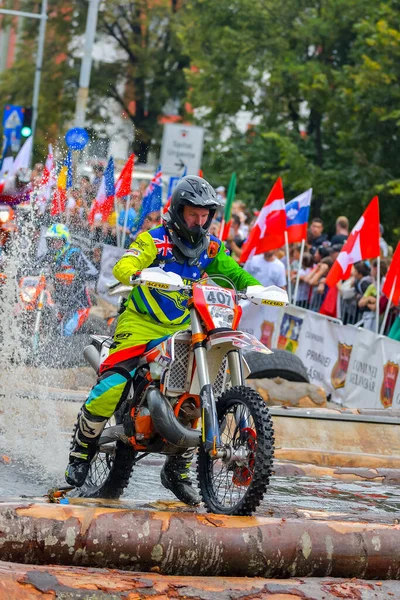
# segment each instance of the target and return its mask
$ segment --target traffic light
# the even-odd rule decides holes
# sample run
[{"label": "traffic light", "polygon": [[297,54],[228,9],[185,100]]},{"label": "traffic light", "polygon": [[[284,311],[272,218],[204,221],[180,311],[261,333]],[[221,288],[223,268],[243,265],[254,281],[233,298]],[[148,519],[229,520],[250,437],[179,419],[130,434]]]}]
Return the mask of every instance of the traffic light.
[{"label": "traffic light", "polygon": [[21,136],[24,138],[28,138],[32,133],[32,126],[33,108],[31,107],[25,107],[23,110],[23,121],[21,131]]}]

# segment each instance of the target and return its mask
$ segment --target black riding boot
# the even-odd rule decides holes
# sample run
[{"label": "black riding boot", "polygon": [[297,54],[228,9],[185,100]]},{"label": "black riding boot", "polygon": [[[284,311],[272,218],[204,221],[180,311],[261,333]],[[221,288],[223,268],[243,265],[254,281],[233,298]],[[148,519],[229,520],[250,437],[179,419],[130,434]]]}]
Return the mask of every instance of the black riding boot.
[{"label": "black riding boot", "polygon": [[71,446],[71,450],[69,456],[69,462],[65,474],[65,478],[68,484],[77,487],[81,487],[84,483],[89,471],[91,461],[96,452],[98,439],[101,434],[108,419],[103,417],[92,415],[84,406],[78,417],[78,421],[76,429],[76,434]]},{"label": "black riding boot", "polygon": [[161,471],[161,482],[164,487],[169,490],[183,503],[194,506],[200,504],[201,500],[191,481],[189,471],[194,452],[190,450],[183,455],[177,456],[168,456]]}]

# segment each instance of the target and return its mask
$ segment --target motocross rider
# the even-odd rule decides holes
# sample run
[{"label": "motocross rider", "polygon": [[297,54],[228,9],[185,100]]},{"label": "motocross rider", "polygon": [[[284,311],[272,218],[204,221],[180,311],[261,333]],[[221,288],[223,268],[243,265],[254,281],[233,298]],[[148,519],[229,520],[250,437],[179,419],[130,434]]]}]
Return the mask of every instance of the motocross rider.
[{"label": "motocross rider", "polygon": [[[91,460],[95,454],[97,441],[107,421],[114,412],[127,382],[134,374],[136,365],[142,353],[165,340],[176,332],[188,328],[190,321],[186,295],[180,292],[168,292],[139,285],[132,290],[126,304],[126,310],[120,315],[109,357],[100,365],[98,381],[91,391],[78,419],[77,433],[72,446],[65,475],[68,483],[77,487],[82,486],[88,474]],[[210,275],[222,274],[230,278],[238,289],[243,289],[250,285],[259,285],[258,281],[241,268],[226,252],[225,245],[208,231],[219,204],[215,191],[207,181],[198,176],[186,176],[179,181],[173,193],[169,209],[163,217],[163,224],[148,231],[141,233],[114,267],[113,274],[123,285],[130,285],[130,276],[148,267],[160,267],[166,272],[178,273],[188,285],[199,280],[205,272]],[[161,473],[161,483],[185,504],[196,505],[201,501],[191,482],[189,470],[194,451],[189,449],[184,455],[167,457]]]},{"label": "motocross rider", "polygon": [[76,332],[88,318],[90,308],[92,304],[86,288],[87,280],[96,279],[97,270],[94,266],[85,256],[80,248],[71,246],[71,236],[67,226],[59,222],[50,226],[47,230],[45,236],[47,251],[45,255],[38,260],[37,268],[49,270],[54,287],[54,301],[60,309],[62,320],[62,335],[69,336]]}]

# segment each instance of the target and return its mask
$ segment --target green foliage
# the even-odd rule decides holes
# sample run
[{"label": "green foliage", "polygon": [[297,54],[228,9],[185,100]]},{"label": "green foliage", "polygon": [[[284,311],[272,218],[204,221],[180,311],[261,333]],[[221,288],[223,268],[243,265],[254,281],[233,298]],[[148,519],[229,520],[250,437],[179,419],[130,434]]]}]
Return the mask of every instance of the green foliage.
[{"label": "green foliage", "polygon": [[[195,68],[187,72],[192,103],[200,108],[199,119],[212,133],[206,144],[205,174],[217,182],[226,182],[234,169],[238,175],[238,195],[260,208],[276,176],[282,175],[287,200],[311,186],[314,190],[312,210],[323,217],[331,227],[338,213],[347,214],[353,223],[372,196],[379,192],[382,218],[388,232],[400,216],[400,165],[397,155],[400,119],[400,6],[398,0],[287,0],[281,3],[271,0],[218,0],[189,0],[181,16],[179,34],[183,47]],[[234,124],[239,110],[248,110],[255,125],[245,134],[238,132]],[[229,127],[233,134],[223,143],[219,142],[221,132],[226,132]]]},{"label": "green foliage", "polygon": [[147,0],[124,1],[118,0],[110,0],[99,16],[99,30],[105,40],[111,40],[119,51],[120,60],[109,62],[106,57],[94,66],[92,85],[96,91],[91,100],[92,113],[98,112],[99,107],[104,105],[109,97],[115,98],[135,127],[134,152],[142,162],[146,162],[149,147],[157,148],[162,131],[159,119],[169,103],[169,111],[178,116],[184,114],[184,103],[186,96],[186,82],[183,70],[188,64],[188,59],[182,55],[180,43],[175,32],[175,24],[177,13],[177,2],[173,0],[161,0],[154,2]]},{"label": "green foliage", "polygon": [[[77,74],[68,52],[68,47],[73,35],[81,31],[81,24],[77,16],[77,0],[70,1],[67,7],[63,6],[56,0],[49,0],[48,18],[47,22],[42,74],[40,87],[38,121],[35,142],[35,150],[36,158],[43,158],[47,153],[47,144],[56,141],[64,133],[67,120],[73,113],[76,88]],[[8,103],[26,106],[32,106],[32,99],[38,38],[39,20],[33,19],[23,19],[21,39],[17,51],[17,58],[12,68],[3,72],[0,77],[0,95],[4,105]],[[22,9],[31,12],[39,12],[41,3],[37,1],[24,2]]]}]

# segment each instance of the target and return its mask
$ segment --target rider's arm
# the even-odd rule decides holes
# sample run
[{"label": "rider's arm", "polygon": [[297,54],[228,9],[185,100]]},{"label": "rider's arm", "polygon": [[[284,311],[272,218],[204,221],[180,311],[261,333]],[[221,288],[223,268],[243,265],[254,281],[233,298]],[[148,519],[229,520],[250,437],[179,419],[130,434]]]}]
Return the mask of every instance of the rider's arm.
[{"label": "rider's arm", "polygon": [[153,239],[148,232],[140,234],[121,258],[116,264],[113,269],[113,274],[115,278],[125,285],[130,285],[130,278],[134,273],[150,266],[157,256],[157,249]]},{"label": "rider's arm", "polygon": [[221,245],[217,254],[208,266],[206,270],[208,275],[223,275],[231,279],[237,289],[242,290],[251,285],[260,285],[260,283],[251,275],[241,267],[239,265],[232,257],[226,254],[225,245],[221,241]]}]

